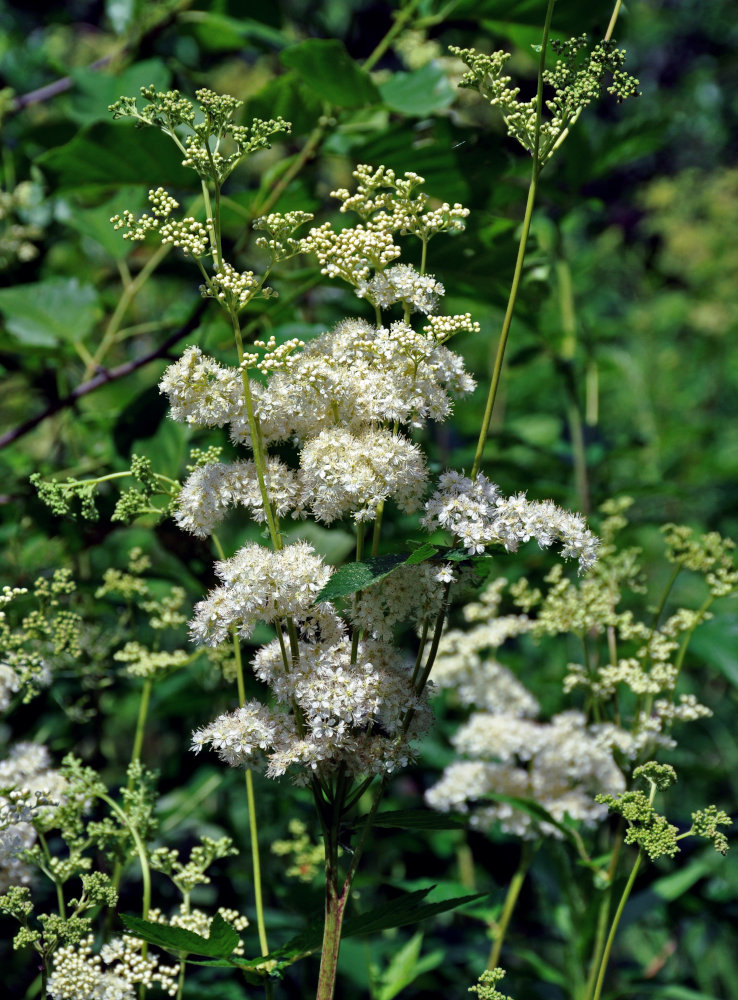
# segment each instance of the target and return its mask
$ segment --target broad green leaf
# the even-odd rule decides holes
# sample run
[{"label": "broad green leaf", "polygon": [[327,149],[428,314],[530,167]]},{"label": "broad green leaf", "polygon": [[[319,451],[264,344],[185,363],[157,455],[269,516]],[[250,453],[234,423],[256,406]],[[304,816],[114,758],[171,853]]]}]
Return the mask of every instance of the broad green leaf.
[{"label": "broad green leaf", "polygon": [[726,613],[718,615],[711,620],[701,624],[692,637],[689,648],[690,657],[703,661],[715,670],[720,672],[734,687],[738,687],[738,660],[735,653],[738,642],[738,615]]},{"label": "broad green leaf", "polygon": [[128,209],[136,213],[144,209],[144,190],[140,187],[124,187],[112,198],[94,208],[82,209],[73,203],[64,202],[57,209],[57,218],[79,232],[95,240],[114,260],[121,260],[128,256],[134,248],[131,242],[123,239],[122,234],[114,229],[110,222],[110,218],[124,209]]},{"label": "broad green leaf", "polygon": [[[388,828],[427,830],[463,829],[468,826],[462,819],[441,814],[429,809],[407,809],[405,810],[396,810],[377,813],[373,820],[373,826]],[[360,818],[356,825],[361,825]]]},{"label": "broad green leaf", "polygon": [[408,557],[406,553],[402,553],[374,557],[362,562],[349,563],[339,568],[317,596],[315,603],[334,600],[336,598],[349,595],[377,583],[399,566],[405,563]]},{"label": "broad green leaf", "polygon": [[247,106],[248,117],[259,117],[266,119],[280,116],[291,122],[293,134],[304,134],[314,127],[323,110],[323,104],[319,96],[294,72],[287,72],[267,83],[259,92],[249,99]]},{"label": "broad green leaf", "polygon": [[321,98],[338,107],[357,107],[378,102],[381,96],[368,74],[351,59],[343,44],[337,40],[309,39],[286,48],[281,54],[281,61],[287,68],[295,70],[304,82]]},{"label": "broad green leaf", "polygon": [[347,921],[344,927],[344,937],[357,935],[372,934],[383,930],[417,923],[422,920],[456,908],[487,895],[486,893],[478,893],[432,902],[422,902],[431,891],[433,887],[406,894]]},{"label": "broad green leaf", "polygon": [[168,90],[171,80],[171,72],[160,59],[151,59],[133,64],[114,76],[103,70],[96,71],[88,68],[73,69],[70,74],[75,84],[74,88],[67,103],[68,116],[82,126],[102,121],[107,122],[112,121],[108,107],[122,96],[138,96],[141,86],[153,85],[158,91]]},{"label": "broad green leaf", "polygon": [[196,174],[181,165],[181,155],[171,140],[155,128],[136,129],[131,123],[99,123],[78,133],[72,140],[62,146],[43,153],[36,162],[52,179],[58,189],[71,190],[95,187],[117,187],[124,184],[145,184],[155,187],[161,186],[188,187],[194,186]]},{"label": "broad green leaf", "polygon": [[122,914],[121,918],[127,929],[143,940],[178,954],[183,952],[220,959],[227,958],[239,944],[239,933],[216,912],[211,923],[208,937],[204,937],[192,931],[148,921],[138,917]]},{"label": "broad green leaf", "polygon": [[54,346],[61,341],[78,342],[89,334],[102,314],[97,292],[92,285],[82,283],[76,278],[50,278],[40,282],[26,284],[0,290],[0,311],[4,314],[7,329],[24,344],[42,346]]},{"label": "broad green leaf", "polygon": [[652,883],[648,890],[665,900],[670,901],[676,900],[683,895],[699,880],[713,873],[716,867],[715,861],[719,864],[721,860],[712,850],[708,855],[695,859],[683,868],[678,869]]},{"label": "broad green leaf", "polygon": [[519,947],[516,950],[516,956],[521,959],[528,962],[532,966],[535,973],[542,981],[552,983],[560,986],[566,988],[570,986],[567,976],[560,970],[548,962],[535,951]]},{"label": "broad green leaf", "polygon": [[384,102],[390,109],[412,117],[423,117],[447,107],[455,100],[456,94],[445,74],[439,66],[430,63],[416,71],[395,73],[387,82],[379,86],[379,91]]}]

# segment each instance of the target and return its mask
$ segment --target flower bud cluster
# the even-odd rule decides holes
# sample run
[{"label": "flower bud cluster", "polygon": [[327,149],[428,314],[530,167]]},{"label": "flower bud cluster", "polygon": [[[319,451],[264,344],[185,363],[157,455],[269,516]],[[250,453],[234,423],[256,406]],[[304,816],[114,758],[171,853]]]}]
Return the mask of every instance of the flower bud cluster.
[{"label": "flower bud cluster", "polygon": [[500,109],[510,137],[514,138],[532,155],[537,155],[541,166],[552,156],[564,132],[576,121],[583,110],[599,96],[606,75],[610,76],[611,82],[607,89],[619,102],[638,94],[638,81],[623,70],[625,52],[610,41],[600,41],[588,52],[587,35],[582,35],[563,42],[552,42],[551,47],[559,57],[554,68],[543,72],[543,82],[554,90],[554,95],[544,101],[550,116],[539,120],[536,95],[526,102],[519,99],[519,88],[510,86],[511,78],[503,73],[511,54],[499,50],[488,55],[452,46],[449,50],[470,68],[459,85],[476,89],[494,106]]}]

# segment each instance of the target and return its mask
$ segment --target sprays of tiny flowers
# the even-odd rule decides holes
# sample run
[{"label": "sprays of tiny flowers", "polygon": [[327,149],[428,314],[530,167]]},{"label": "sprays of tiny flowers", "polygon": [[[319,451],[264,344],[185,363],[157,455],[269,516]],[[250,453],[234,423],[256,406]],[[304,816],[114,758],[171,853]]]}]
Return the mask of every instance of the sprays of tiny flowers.
[{"label": "sprays of tiny flowers", "polygon": [[129,936],[114,939],[103,946],[99,954],[93,951],[93,935],[87,935],[78,944],[62,946],[54,953],[53,970],[47,986],[48,995],[54,1000],[134,1000],[136,994],[135,987],[142,986],[148,989],[156,986],[170,997],[177,993],[178,967],[162,965],[155,957],[142,953],[143,941]]},{"label": "sprays of tiny flowers", "polygon": [[528,501],[523,493],[507,499],[500,495],[497,487],[481,474],[474,481],[456,472],[447,472],[440,477],[438,489],[425,506],[426,513],[421,523],[429,530],[440,528],[450,531],[472,555],[482,553],[489,545],[503,545],[507,551],[516,551],[520,543],[534,538],[543,549],[556,542],[560,543],[562,558],[578,558],[580,572],[589,569],[596,561],[599,541],[587,527],[583,517],[563,510],[550,501]]},{"label": "sprays of tiny flowers", "polygon": [[[254,462],[249,460],[230,463],[213,463],[202,465],[195,469],[183,484],[175,505],[174,518],[179,527],[199,537],[209,536],[226,514],[230,507],[244,506],[255,521],[264,522],[266,517]],[[296,474],[277,458],[269,457],[264,475],[271,504],[278,516],[282,517],[291,511],[297,513],[300,507],[300,487]]]},{"label": "sprays of tiny flowers", "polygon": [[306,615],[318,594],[329,578],[331,572],[306,542],[298,542],[276,552],[254,543],[245,546],[229,559],[216,563],[216,574],[223,583],[197,604],[191,626],[193,639],[212,645],[217,645],[229,638],[233,628],[242,637],[250,636],[257,621],[274,622],[286,617]]},{"label": "sprays of tiny flowers", "polygon": [[480,977],[478,984],[469,988],[468,992],[476,994],[480,1000],[513,1000],[513,998],[503,994],[496,988],[498,983],[505,977],[505,971],[499,967],[492,970],[485,970]]},{"label": "sprays of tiny flowers", "polygon": [[297,878],[300,882],[311,883],[322,870],[325,863],[325,849],[323,843],[312,843],[306,826],[301,820],[291,819],[288,824],[289,838],[274,841],[271,846],[271,852],[279,857],[292,858],[292,863],[286,870],[287,877]]},{"label": "sprays of tiny flowers", "polygon": [[[196,105],[177,91],[157,92],[152,85],[139,90],[144,105],[140,108],[136,97],[122,97],[109,107],[114,118],[133,118],[139,125],[156,127],[172,138],[185,156],[183,165],[191,167],[205,180],[221,185],[243,157],[261,149],[269,148],[272,136],[290,132],[290,125],[281,118],[270,120],[255,119],[249,126],[237,125],[234,119],[243,102],[229,95],[219,95],[205,88],[195,91]],[[183,146],[180,136],[183,129],[186,133]]]},{"label": "sprays of tiny flowers", "polygon": [[553,824],[534,820],[530,814],[507,802],[485,802],[485,796],[499,795],[532,800],[543,806],[554,819],[561,821],[567,816],[591,827],[607,814],[596,795],[603,787],[617,794],[625,788],[625,781],[610,752],[587,727],[586,718],[580,713],[571,711],[554,716],[550,723],[541,723],[507,714],[475,713],[455,735],[452,741],[458,753],[472,759],[455,761],[447,767],[440,781],[425,793],[429,805],[442,811],[454,810],[470,813],[470,825],[486,831],[497,825],[505,832],[527,838],[543,835],[561,837],[561,832]]},{"label": "sprays of tiny flowers", "polygon": [[[209,744],[230,766],[265,767],[268,778],[291,772],[296,783],[305,783],[314,772],[332,772],[341,764],[347,774],[358,777],[392,771],[406,764],[412,755],[411,743],[429,725],[429,711],[425,698],[414,693],[408,664],[393,647],[376,641],[360,642],[355,655],[341,625],[337,623],[336,634],[326,641],[299,642],[298,658],[289,671],[285,671],[280,642],[275,641],[259,650],[253,665],[256,676],[270,686],[278,705],[273,710],[254,700],[193,734],[193,747],[197,752]],[[414,709],[411,726],[403,728],[408,708]]]}]

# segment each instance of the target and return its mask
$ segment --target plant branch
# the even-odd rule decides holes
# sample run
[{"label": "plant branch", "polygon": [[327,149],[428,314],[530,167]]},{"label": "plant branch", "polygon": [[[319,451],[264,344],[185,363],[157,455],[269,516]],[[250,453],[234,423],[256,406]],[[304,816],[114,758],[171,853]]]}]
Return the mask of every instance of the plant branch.
[{"label": "plant branch", "polygon": [[0,449],[14,442],[34,429],[48,418],[72,406],[80,399],[105,385],[125,377],[153,361],[166,357],[170,348],[197,329],[206,304],[203,300],[196,307],[187,322],[172,333],[156,348],[144,355],[111,369],[102,369],[90,379],[81,383],[69,393],[52,402],[42,411],[4,434],[0,438]]}]

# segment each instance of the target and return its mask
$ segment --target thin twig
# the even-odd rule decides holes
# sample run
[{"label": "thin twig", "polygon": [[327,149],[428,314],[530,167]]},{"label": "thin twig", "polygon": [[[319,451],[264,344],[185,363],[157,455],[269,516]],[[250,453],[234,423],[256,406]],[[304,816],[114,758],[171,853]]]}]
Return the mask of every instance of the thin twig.
[{"label": "thin twig", "polygon": [[78,400],[101,387],[126,376],[153,361],[166,356],[171,347],[194,331],[198,326],[206,305],[204,300],[199,303],[186,323],[171,334],[158,346],[148,353],[111,369],[101,369],[90,379],[81,383],[68,394],[52,402],[42,411],[4,434],[0,438],[0,449],[14,442],[34,429],[49,417],[75,404]]}]

